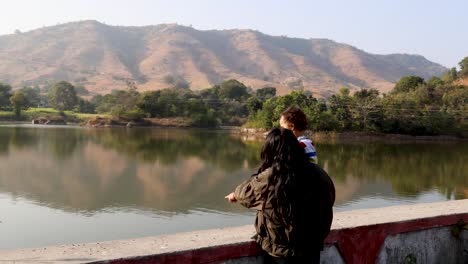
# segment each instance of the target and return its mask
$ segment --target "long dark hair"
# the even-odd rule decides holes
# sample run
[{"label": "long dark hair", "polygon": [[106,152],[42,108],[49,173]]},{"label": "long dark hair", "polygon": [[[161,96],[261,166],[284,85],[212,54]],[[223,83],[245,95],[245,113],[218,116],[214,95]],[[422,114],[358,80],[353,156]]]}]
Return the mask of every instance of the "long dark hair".
[{"label": "long dark hair", "polygon": [[273,170],[272,175],[269,179],[266,197],[272,204],[274,215],[271,215],[271,220],[286,223],[293,223],[295,211],[294,205],[298,195],[297,191],[297,187],[300,182],[300,177],[304,175],[304,171],[307,163],[308,162],[303,149],[294,135],[290,130],[282,128],[273,128],[267,136],[261,152],[261,158],[263,162],[259,169],[259,173],[269,168]]}]

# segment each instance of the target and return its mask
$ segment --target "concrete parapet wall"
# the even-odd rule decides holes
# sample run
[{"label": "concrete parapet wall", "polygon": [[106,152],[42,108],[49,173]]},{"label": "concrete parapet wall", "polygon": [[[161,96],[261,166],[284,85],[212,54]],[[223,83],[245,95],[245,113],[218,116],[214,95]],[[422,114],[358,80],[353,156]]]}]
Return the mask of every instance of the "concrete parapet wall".
[{"label": "concrete parapet wall", "polygon": [[[448,202],[358,210],[336,213],[330,235],[327,237],[325,249],[321,255],[321,263],[468,263],[468,231],[462,231],[460,238],[455,238],[452,231],[459,221],[468,223],[468,199]],[[7,251],[0,251],[0,262],[9,260],[14,263],[159,263],[262,263],[262,252],[250,238],[254,233],[254,226],[247,226],[200,231],[127,240],[70,245],[33,249],[22,249]]]}]

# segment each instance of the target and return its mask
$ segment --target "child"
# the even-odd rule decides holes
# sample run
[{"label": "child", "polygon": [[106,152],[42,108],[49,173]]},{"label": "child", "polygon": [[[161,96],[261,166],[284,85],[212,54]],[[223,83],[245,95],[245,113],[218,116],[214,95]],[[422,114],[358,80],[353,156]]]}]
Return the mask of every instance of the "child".
[{"label": "child", "polygon": [[306,155],[309,159],[309,161],[313,163],[317,163],[317,154],[312,140],[309,138],[303,135],[308,126],[307,119],[305,113],[301,109],[297,107],[292,106],[281,113],[280,122],[280,126],[287,129],[291,130],[297,138],[300,144],[303,148]]}]

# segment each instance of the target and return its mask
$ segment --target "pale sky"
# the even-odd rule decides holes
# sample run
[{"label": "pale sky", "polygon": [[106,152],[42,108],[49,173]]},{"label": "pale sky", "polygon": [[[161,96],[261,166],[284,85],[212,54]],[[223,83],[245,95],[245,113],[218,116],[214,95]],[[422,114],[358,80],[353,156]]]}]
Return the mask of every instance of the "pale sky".
[{"label": "pale sky", "polygon": [[405,53],[422,55],[428,59],[448,67],[458,66],[458,62],[468,55],[468,0],[340,0],[222,0],[95,0],[3,0],[0,7],[0,35],[13,33],[17,29],[22,31],[74,21],[91,19],[112,25],[136,26],[175,23],[192,26],[197,29],[229,29],[238,28],[258,30],[266,34],[305,38],[325,38],[352,45],[365,51],[378,54]]}]

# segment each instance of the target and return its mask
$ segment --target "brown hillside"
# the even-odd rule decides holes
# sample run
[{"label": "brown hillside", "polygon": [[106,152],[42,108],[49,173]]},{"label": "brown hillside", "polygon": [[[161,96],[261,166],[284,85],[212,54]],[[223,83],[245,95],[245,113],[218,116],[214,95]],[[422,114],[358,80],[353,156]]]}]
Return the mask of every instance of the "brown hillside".
[{"label": "brown hillside", "polygon": [[78,85],[83,85],[89,90],[96,93],[103,93],[126,87],[127,82],[134,82],[140,90],[151,90],[169,87],[163,78],[168,75],[182,77],[190,83],[192,89],[201,89],[231,78],[237,79],[254,88],[258,88],[269,85],[279,88],[280,93],[303,87],[325,97],[344,86],[355,88],[376,88],[384,92],[389,90],[398,79],[406,75],[418,75],[426,78],[435,75],[440,75],[447,69],[420,56],[399,54],[389,55],[378,55],[370,54],[351,46],[323,39],[301,39],[266,35],[256,31],[248,30],[199,31],[192,28],[175,25],[164,25],[141,27],[121,27],[105,25],[95,21],[84,21],[43,28],[20,34],[0,36],[0,81],[9,83],[16,87],[27,85],[43,85],[60,80],[66,80]]}]

